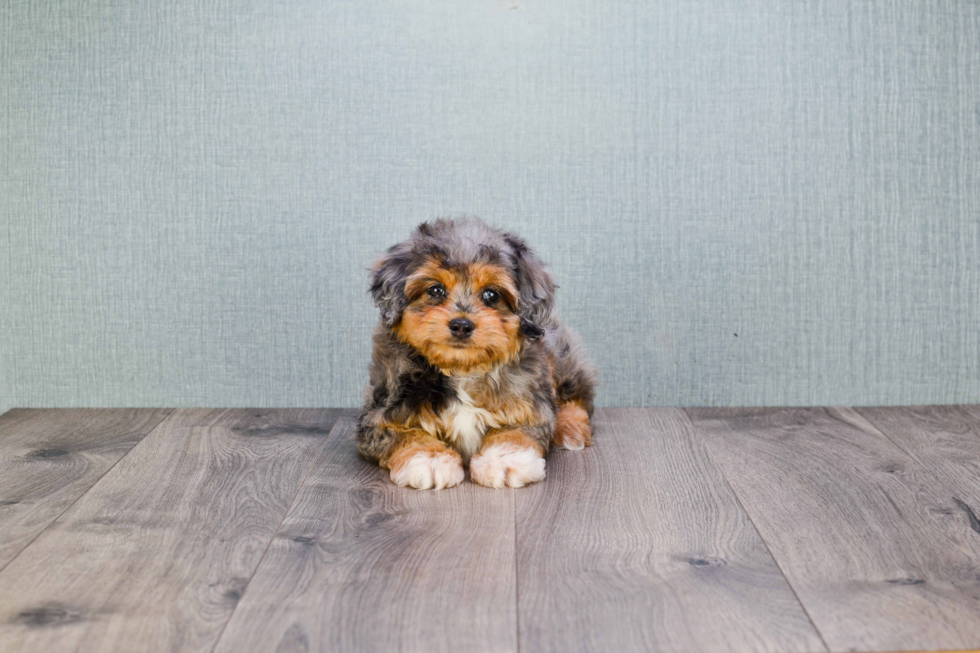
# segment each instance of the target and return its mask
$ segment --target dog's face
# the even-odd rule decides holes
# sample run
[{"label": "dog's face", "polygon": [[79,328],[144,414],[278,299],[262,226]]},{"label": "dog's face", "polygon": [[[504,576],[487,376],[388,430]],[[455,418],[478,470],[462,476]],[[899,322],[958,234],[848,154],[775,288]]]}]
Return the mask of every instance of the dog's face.
[{"label": "dog's face", "polygon": [[520,320],[517,315],[518,293],[510,272],[498,265],[474,263],[449,266],[446,262],[433,257],[414,270],[407,279],[405,289],[407,305],[394,331],[398,338],[421,352],[431,363],[444,370],[462,373],[488,369],[510,360],[520,349]]},{"label": "dog's face", "polygon": [[383,322],[399,340],[411,346],[447,374],[465,374],[487,371],[510,360],[520,351],[523,339],[540,337],[543,331],[538,323],[545,318],[552,305],[554,285],[542,264],[518,237],[491,228],[477,219],[455,219],[420,224],[409,240],[392,247],[374,268],[371,291],[381,311]]}]

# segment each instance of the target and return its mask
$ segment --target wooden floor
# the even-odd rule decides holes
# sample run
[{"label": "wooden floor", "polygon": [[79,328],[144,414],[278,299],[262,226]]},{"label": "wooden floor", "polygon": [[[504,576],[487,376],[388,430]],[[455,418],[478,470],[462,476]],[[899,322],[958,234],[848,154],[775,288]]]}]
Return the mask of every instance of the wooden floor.
[{"label": "wooden floor", "polygon": [[13,410],[0,417],[0,651],[218,651],[223,653],[311,651],[859,651],[980,649],[980,406],[913,408],[703,409],[603,409],[596,414],[596,445],[583,452],[552,452],[545,483],[517,490],[489,490],[470,483],[436,493],[393,487],[385,472],[359,458],[352,444],[355,412],[335,409],[191,410]]}]

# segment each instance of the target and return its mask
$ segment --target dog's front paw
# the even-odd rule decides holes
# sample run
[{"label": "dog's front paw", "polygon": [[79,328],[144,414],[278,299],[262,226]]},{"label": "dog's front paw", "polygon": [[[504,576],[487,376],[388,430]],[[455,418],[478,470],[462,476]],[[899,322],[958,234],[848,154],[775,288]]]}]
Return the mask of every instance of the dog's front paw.
[{"label": "dog's front paw", "polygon": [[463,481],[464,471],[459,454],[454,451],[447,450],[438,452],[420,451],[410,456],[404,457],[403,461],[391,466],[390,475],[392,482],[402,487],[406,486],[418,489],[441,489],[454,486]]},{"label": "dog's front paw", "polygon": [[519,488],[531,483],[542,481],[545,477],[545,460],[539,452],[529,447],[523,447],[507,442],[488,446],[470,461],[470,473],[473,481],[484,486],[499,489],[505,487]]}]

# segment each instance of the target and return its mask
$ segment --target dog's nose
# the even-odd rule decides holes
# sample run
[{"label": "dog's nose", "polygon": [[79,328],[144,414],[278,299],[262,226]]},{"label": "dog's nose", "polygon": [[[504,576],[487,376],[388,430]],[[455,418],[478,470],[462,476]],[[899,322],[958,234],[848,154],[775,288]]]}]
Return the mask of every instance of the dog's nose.
[{"label": "dog's nose", "polygon": [[466,318],[456,318],[447,323],[451,332],[455,337],[464,338],[468,337],[475,330],[475,324],[470,320]]}]

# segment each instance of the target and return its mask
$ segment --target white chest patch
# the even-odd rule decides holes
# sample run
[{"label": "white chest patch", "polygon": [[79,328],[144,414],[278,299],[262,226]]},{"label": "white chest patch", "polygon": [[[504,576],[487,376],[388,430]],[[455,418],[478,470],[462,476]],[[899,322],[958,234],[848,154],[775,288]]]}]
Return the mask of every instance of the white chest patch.
[{"label": "white chest patch", "polygon": [[465,377],[458,377],[453,384],[458,399],[445,409],[444,418],[447,430],[446,434],[447,438],[459,452],[464,460],[469,460],[479,449],[487,429],[498,426],[491,413],[475,404],[467,391],[470,381]]}]

